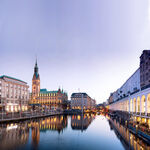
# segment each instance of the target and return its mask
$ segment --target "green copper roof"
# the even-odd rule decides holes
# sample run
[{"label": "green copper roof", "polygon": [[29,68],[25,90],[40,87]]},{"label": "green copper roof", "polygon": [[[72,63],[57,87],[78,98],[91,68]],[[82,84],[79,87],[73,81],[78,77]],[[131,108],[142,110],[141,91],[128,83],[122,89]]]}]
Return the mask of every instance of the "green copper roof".
[{"label": "green copper roof", "polygon": [[47,92],[47,89],[40,89],[40,92]]},{"label": "green copper roof", "polygon": [[[58,93],[58,89],[57,91],[47,91],[47,89],[40,89],[40,93],[43,94],[56,93]],[[66,94],[67,96],[69,95],[65,92],[61,91],[61,93]]]},{"label": "green copper roof", "polygon": [[59,91],[47,91],[47,89],[40,89],[40,93],[46,94],[51,93],[57,93]]},{"label": "green copper roof", "polygon": [[0,76],[0,78],[4,78],[4,77],[15,80],[26,83],[27,85],[27,83],[19,79],[8,76],[4,75]]}]

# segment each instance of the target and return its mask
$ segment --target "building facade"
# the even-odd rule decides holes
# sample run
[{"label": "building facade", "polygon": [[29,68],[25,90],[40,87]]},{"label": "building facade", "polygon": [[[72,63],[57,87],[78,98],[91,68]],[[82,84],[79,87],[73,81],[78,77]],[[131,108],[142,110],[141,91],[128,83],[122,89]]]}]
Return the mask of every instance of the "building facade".
[{"label": "building facade", "polygon": [[38,105],[44,107],[46,107],[50,109],[64,108],[66,103],[67,106],[67,104],[68,96],[66,92],[65,92],[59,88],[58,90],[54,91],[49,91],[46,89],[40,89],[40,74],[39,76],[37,61],[36,62],[34,69],[34,74],[32,80],[32,93],[30,95],[30,104],[33,105]]},{"label": "building facade", "polygon": [[[125,90],[128,94],[116,100],[115,98],[113,102],[114,103],[109,103],[107,106],[108,109],[115,111],[120,111],[130,113],[136,120],[141,121],[144,123],[149,122],[150,122],[150,88],[149,84],[150,79],[148,73],[149,75],[150,61],[150,50],[144,50],[140,58],[140,68],[126,81],[132,81],[134,82],[130,82],[123,88],[121,86],[121,88],[114,93],[120,93],[120,89],[124,92]],[[130,92],[127,92],[129,89],[130,89]],[[126,84],[127,83],[123,84],[126,85]]]},{"label": "building facade", "polygon": [[118,89],[114,92],[110,94],[110,95],[108,99],[108,103],[110,104],[123,98],[128,97],[128,96],[137,92],[140,91],[141,87],[140,89],[140,68],[138,68],[130,78]]},{"label": "building facade", "polygon": [[20,80],[15,78],[3,75],[4,76],[0,76],[0,110],[2,111],[13,112],[26,111],[28,109],[29,95],[29,91],[28,89],[29,87],[26,82]]},{"label": "building facade", "polygon": [[140,85],[142,89],[145,88],[150,87],[150,50],[144,50],[141,56],[140,57]]},{"label": "building facade", "polygon": [[107,101],[110,105],[114,100],[114,93],[111,93]]},{"label": "building facade", "polygon": [[32,94],[33,100],[39,95],[40,91],[40,76],[38,70],[37,61],[36,59],[36,63],[34,68],[34,72],[32,80]]},{"label": "building facade", "polygon": [[72,93],[71,98],[71,108],[74,109],[83,109],[81,108],[86,109],[91,109],[95,107],[96,105],[96,101],[90,97],[85,93]]}]

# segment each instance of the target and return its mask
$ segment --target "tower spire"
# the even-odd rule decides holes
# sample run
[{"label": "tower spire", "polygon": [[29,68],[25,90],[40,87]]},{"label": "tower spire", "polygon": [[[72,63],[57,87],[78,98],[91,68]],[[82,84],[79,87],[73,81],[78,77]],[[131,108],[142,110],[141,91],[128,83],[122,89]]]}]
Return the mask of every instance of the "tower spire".
[{"label": "tower spire", "polygon": [[36,57],[36,61],[35,66],[37,66],[37,54]]},{"label": "tower spire", "polygon": [[37,60],[37,56],[36,58],[34,70],[34,75],[37,79],[39,76],[38,69]]},{"label": "tower spire", "polygon": [[34,99],[40,92],[40,78],[38,70],[37,59],[37,55],[36,57],[34,69],[34,72],[32,80],[32,92]]}]

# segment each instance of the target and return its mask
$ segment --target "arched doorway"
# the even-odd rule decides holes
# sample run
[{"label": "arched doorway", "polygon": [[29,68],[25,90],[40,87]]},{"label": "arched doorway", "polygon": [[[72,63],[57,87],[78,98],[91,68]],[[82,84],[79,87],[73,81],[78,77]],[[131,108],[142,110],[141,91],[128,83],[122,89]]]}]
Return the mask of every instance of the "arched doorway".
[{"label": "arched doorway", "polygon": [[147,113],[150,117],[150,94],[148,94],[147,97]]},{"label": "arched doorway", "polygon": [[135,114],[136,110],[136,99],[134,97],[133,102],[133,111]]},{"label": "arched doorway", "polygon": [[130,112],[133,112],[132,103],[132,98],[130,101]]},{"label": "arched doorway", "polygon": [[137,114],[141,113],[140,112],[140,97],[137,97]]},{"label": "arched doorway", "polygon": [[145,111],[145,107],[146,105],[145,104],[146,100],[144,94],[141,99],[141,112],[144,116]]}]

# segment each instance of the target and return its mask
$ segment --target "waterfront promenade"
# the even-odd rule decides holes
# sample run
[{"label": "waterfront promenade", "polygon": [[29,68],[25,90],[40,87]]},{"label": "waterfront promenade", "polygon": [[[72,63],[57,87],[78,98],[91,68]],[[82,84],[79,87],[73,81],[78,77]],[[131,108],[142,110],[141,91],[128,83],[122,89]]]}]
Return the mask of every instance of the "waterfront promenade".
[{"label": "waterfront promenade", "polygon": [[35,118],[39,118],[46,117],[50,116],[63,114],[63,111],[51,110],[49,110],[47,111],[42,112],[38,111],[28,111],[24,112],[12,113],[0,113],[0,123],[4,122],[17,121],[22,120],[26,120]]}]

